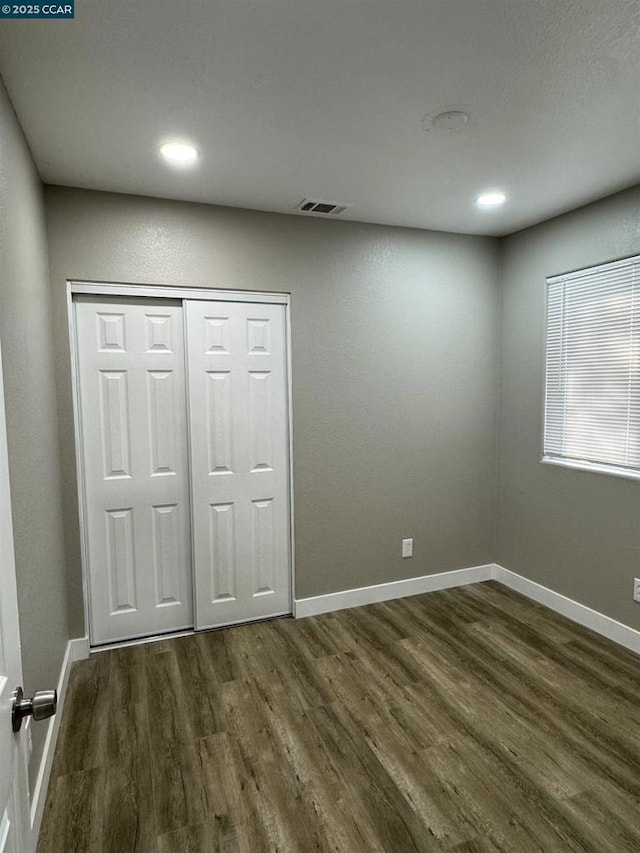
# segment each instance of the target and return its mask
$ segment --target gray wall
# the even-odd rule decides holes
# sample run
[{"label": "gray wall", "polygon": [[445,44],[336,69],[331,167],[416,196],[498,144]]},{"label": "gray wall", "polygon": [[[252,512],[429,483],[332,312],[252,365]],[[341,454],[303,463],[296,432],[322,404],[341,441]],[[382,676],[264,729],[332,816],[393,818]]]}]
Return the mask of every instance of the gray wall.
[{"label": "gray wall", "polygon": [[[56,687],[68,638],[60,481],[46,236],[42,186],[4,87],[0,81],[0,338],[2,345],[14,531],[25,691]],[[47,724],[33,725],[34,749],[31,764],[32,781],[39,765]]]},{"label": "gray wall", "polygon": [[[83,633],[81,578],[65,289],[65,278],[292,292],[296,596],[301,597],[490,562],[493,558],[495,525],[495,446],[497,363],[497,240],[263,213],[62,188],[46,188],[56,354],[68,569],[69,609],[73,634]],[[400,559],[401,538],[415,536],[415,557]]]},{"label": "gray wall", "polygon": [[501,320],[499,459],[498,563],[633,627],[640,628],[640,605],[632,601],[633,577],[640,577],[640,483],[635,480],[541,464],[545,317],[545,280],[547,276],[640,253],[640,188],[635,188],[512,236],[503,241]]}]

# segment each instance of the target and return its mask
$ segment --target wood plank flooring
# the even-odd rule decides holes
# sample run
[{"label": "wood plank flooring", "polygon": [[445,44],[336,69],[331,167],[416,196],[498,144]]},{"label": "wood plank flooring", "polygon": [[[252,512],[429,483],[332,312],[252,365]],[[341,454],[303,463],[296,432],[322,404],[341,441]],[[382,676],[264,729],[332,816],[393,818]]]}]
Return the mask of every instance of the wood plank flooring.
[{"label": "wood plank flooring", "polygon": [[37,853],[181,853],[207,851],[239,853],[332,851],[404,853],[410,851],[466,853],[575,851],[593,853],[640,852],[640,658],[492,582],[298,620],[278,620],[95,654],[73,667]]}]

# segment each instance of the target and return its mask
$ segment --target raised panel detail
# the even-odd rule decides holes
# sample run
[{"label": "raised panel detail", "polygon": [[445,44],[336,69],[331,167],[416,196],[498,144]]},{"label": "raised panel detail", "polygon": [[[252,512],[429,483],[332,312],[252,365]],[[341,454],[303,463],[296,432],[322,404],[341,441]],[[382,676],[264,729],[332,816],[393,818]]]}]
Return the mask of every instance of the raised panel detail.
[{"label": "raised panel detail", "polygon": [[171,337],[172,327],[172,316],[160,314],[145,314],[146,352],[172,352],[172,341]]},{"label": "raised panel detail", "polygon": [[124,611],[131,611],[137,609],[135,583],[135,564],[133,522],[133,508],[110,510],[106,512],[107,536],[107,570],[110,594],[110,608],[112,614]]},{"label": "raised panel detail", "polygon": [[123,313],[104,313],[98,312],[96,316],[98,327],[98,351],[103,352],[126,352],[125,333],[125,318]]},{"label": "raised panel detail", "polygon": [[227,340],[229,325],[229,317],[205,317],[205,341],[206,353],[229,354]]},{"label": "raised panel detail", "polygon": [[149,443],[151,457],[151,476],[164,475],[176,475],[176,447],[175,424],[176,418],[174,396],[174,377],[172,371],[147,371],[148,391]]},{"label": "raised panel detail", "polygon": [[231,373],[227,371],[207,371],[206,408],[209,473],[215,475],[232,473],[232,444],[231,399]]},{"label": "raised panel detail", "polygon": [[230,503],[210,504],[210,514],[209,525],[211,565],[210,569],[211,587],[211,601],[235,600],[236,594],[235,535],[235,524],[234,505]]},{"label": "raised panel detail", "polygon": [[179,563],[179,556],[181,552],[179,540],[179,511],[176,504],[152,507],[153,519],[153,552],[157,600],[157,606],[169,606],[180,604],[179,587],[179,581],[186,568]]},{"label": "raised panel detail", "polygon": [[272,470],[272,435],[271,431],[272,415],[272,405],[271,372],[249,371],[249,430],[251,461],[251,473],[263,470]]},{"label": "raised panel detail", "polygon": [[129,417],[128,404],[127,371],[100,371],[100,397],[104,475],[106,479],[130,477]]},{"label": "raised panel detail", "polygon": [[252,500],[252,548],[253,562],[254,596],[274,593],[275,571],[274,503],[273,499]]},{"label": "raised panel detail", "polygon": [[270,338],[271,334],[270,320],[266,319],[248,319],[247,323],[248,355],[271,355],[271,348]]}]

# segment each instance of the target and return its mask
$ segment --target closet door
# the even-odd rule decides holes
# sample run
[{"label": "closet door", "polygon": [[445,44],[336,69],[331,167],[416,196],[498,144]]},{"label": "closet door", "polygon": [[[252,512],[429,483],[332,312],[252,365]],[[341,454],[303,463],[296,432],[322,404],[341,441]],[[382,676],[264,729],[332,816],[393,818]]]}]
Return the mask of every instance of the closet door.
[{"label": "closet door", "polygon": [[88,545],[91,641],[95,644],[193,627],[183,325],[182,305],[178,302],[82,297],[75,302],[86,518]]},{"label": "closet door", "polygon": [[290,569],[288,429],[285,330],[285,307],[280,305],[222,302],[186,301],[188,377],[191,448],[195,606],[195,622],[198,629],[291,613]]}]

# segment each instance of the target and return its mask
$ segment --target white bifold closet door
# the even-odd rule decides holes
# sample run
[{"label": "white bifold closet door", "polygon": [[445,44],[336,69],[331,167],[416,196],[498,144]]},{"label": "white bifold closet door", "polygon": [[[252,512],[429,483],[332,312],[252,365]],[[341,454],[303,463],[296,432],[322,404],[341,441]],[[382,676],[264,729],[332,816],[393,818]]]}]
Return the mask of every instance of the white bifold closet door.
[{"label": "white bifold closet door", "polygon": [[196,628],[204,628],[291,613],[288,442],[285,314],[284,305],[194,301],[185,302],[188,337],[188,376]]},{"label": "white bifold closet door", "polygon": [[103,299],[83,296],[76,301],[76,318],[81,431],[82,435],[91,628],[91,642],[96,644],[193,627],[193,614],[183,321],[182,303],[165,300]]}]

